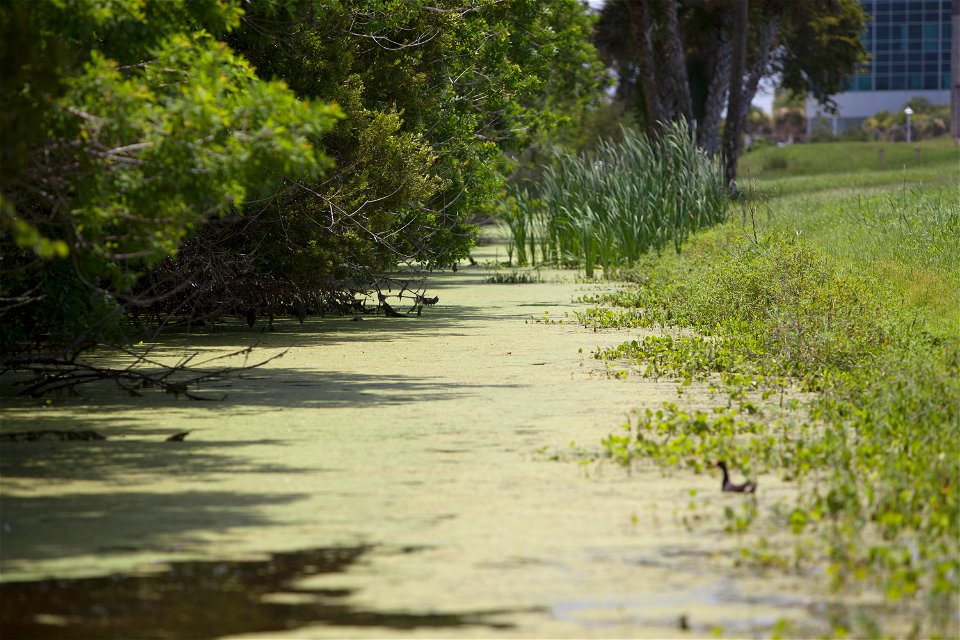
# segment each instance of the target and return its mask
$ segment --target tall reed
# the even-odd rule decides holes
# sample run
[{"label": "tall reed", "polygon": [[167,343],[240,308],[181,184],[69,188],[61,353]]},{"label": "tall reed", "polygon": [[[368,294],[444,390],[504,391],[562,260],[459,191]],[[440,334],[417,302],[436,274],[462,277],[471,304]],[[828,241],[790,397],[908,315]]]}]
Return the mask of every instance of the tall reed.
[{"label": "tall reed", "polygon": [[722,164],[699,149],[687,125],[681,122],[669,125],[656,141],[626,129],[621,142],[602,141],[593,152],[580,155],[555,152],[553,165],[543,167],[541,180],[509,187],[510,206],[507,217],[519,264],[564,264],[582,267],[591,278],[598,263],[606,274],[619,267],[629,267],[651,249],[659,253],[672,242],[678,253],[682,243],[692,231],[722,221],[727,213]]}]

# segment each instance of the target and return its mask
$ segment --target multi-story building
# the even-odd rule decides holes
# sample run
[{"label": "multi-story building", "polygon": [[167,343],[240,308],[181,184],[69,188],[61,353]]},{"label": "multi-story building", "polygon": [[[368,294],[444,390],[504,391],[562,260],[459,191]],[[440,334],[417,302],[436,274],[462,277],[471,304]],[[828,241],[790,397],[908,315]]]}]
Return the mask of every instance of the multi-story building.
[{"label": "multi-story building", "polygon": [[859,0],[869,20],[862,38],[871,59],[851,79],[845,92],[833,96],[839,112],[834,116],[829,115],[810,98],[807,102],[808,133],[818,126],[832,128],[834,134],[859,125],[877,111],[901,111],[912,97],[921,97],[935,105],[950,104],[951,88],[957,81],[950,76],[952,68],[960,64],[957,59],[960,51],[951,51],[952,19],[952,4],[960,0]]}]

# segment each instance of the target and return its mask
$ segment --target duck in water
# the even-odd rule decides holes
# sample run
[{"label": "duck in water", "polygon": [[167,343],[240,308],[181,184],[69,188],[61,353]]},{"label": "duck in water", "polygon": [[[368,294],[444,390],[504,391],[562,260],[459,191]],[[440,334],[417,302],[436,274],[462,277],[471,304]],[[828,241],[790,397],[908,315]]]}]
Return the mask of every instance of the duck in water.
[{"label": "duck in water", "polygon": [[720,468],[723,474],[722,489],[723,492],[733,492],[754,493],[757,486],[756,482],[748,480],[741,484],[735,484],[730,481],[727,467],[724,461],[715,461],[710,466]]}]

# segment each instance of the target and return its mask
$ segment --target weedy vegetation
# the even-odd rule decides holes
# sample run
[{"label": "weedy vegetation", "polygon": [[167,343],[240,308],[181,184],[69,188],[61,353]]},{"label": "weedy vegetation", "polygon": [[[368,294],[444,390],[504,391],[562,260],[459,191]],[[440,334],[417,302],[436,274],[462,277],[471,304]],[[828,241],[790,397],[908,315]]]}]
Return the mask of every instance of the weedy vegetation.
[{"label": "weedy vegetation", "polygon": [[[960,199],[956,187],[958,176],[955,151],[953,157],[911,168],[924,183],[900,181],[878,190],[878,171],[816,176],[820,189],[774,199],[758,197],[757,192],[776,193],[783,183],[811,176],[758,178],[737,215],[724,225],[693,235],[681,254],[646,259],[625,275],[635,287],[586,299],[597,305],[577,316],[582,323],[595,327],[642,327],[660,331],[593,354],[596,358],[635,366],[642,376],[678,380],[678,401],[647,411],[601,442],[604,455],[628,466],[639,459],[701,471],[708,460],[722,458],[749,475],[768,471],[795,482],[799,492],[793,504],[762,505],[760,512],[728,513],[729,529],[747,533],[758,518],[797,535],[795,548],[774,551],[764,536],[747,537],[742,558],[763,565],[827,576],[837,590],[884,594],[888,606],[881,611],[839,611],[832,620],[834,634],[882,633],[892,611],[909,625],[895,634],[940,638],[956,634],[960,588]],[[683,390],[696,383],[707,386],[716,406],[704,411],[685,402]],[[799,147],[797,155],[845,153],[841,144]],[[787,153],[787,166],[803,166]]]},{"label": "weedy vegetation", "polygon": [[618,268],[632,266],[651,251],[658,254],[671,245],[679,252],[683,241],[694,231],[720,222],[726,216],[726,199],[722,166],[697,147],[687,125],[676,122],[657,141],[625,129],[621,142],[601,142],[595,151],[579,155],[555,152],[553,164],[544,168],[540,181],[510,187],[508,197],[503,204],[504,217],[510,232],[509,257],[521,265],[564,265],[582,268],[588,278],[593,278],[598,265],[607,276]]},{"label": "weedy vegetation", "polygon": [[494,284],[525,284],[543,282],[539,272],[523,272],[514,270],[507,273],[498,272],[486,278],[483,282]]}]

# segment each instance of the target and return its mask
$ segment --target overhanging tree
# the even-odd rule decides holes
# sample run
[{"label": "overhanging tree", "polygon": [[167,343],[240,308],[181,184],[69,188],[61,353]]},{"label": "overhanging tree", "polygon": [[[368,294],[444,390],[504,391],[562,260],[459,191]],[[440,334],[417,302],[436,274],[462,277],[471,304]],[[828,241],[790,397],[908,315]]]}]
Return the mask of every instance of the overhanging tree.
[{"label": "overhanging tree", "polygon": [[195,318],[209,313],[248,312],[251,305],[294,310],[328,293],[341,302],[374,285],[400,261],[419,269],[448,265],[465,254],[473,238],[470,217],[486,210],[501,181],[502,153],[561,120],[565,111],[596,98],[604,73],[587,38],[592,23],[578,0],[442,1],[429,4],[399,0],[258,0],[254,2],[121,0],[80,5],[13,0],[0,6],[5,77],[0,93],[4,131],[0,269],[0,346],[6,353],[44,344],[72,349],[92,341],[115,340],[121,310],[151,309]]},{"label": "overhanging tree", "polygon": [[422,293],[420,273],[450,265],[466,255],[474,235],[470,220],[489,209],[502,179],[503,151],[520,148],[540,131],[552,127],[569,111],[598,98],[605,74],[587,37],[592,26],[586,8],[575,0],[443,1],[429,3],[388,0],[296,0],[279,9],[273,4],[250,3],[240,28],[230,34],[229,43],[253,63],[262,78],[282,78],[301,98],[336,102],[348,116],[324,136],[323,146],[337,166],[321,180],[289,180],[253,215],[211,221],[171,260],[151,272],[144,298],[188,280],[193,285],[180,296],[162,296],[162,311],[207,315],[240,309],[250,318],[287,311],[341,309],[354,303],[355,294],[404,294],[414,303]]},{"label": "overhanging tree", "polygon": [[92,341],[114,340],[122,313],[120,303],[146,269],[175,253],[182,240],[206,220],[243,208],[245,202],[271,191],[281,175],[318,176],[329,161],[315,145],[341,114],[336,106],[298,99],[283,83],[257,77],[250,66],[216,37],[238,26],[242,13],[238,4],[207,0],[118,0],[108,3],[31,2],[16,0],[0,5],[0,22],[4,79],[1,85],[4,168],[0,188],[0,348],[5,356],[42,343],[71,353]]}]

